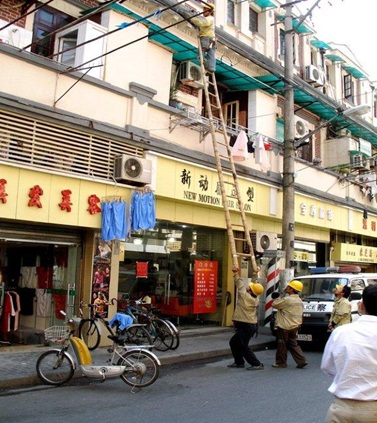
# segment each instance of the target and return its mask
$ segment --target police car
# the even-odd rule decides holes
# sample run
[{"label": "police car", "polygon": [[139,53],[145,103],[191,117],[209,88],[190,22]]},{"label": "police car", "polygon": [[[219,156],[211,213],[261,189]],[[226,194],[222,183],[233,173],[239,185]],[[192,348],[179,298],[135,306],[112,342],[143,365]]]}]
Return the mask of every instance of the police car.
[{"label": "police car", "polygon": [[336,285],[348,285],[351,289],[349,300],[351,304],[352,321],[359,317],[358,312],[358,302],[360,301],[362,292],[365,287],[371,284],[377,284],[377,273],[361,273],[360,267],[356,266],[344,266],[346,267],[317,268],[312,270],[314,274],[293,278],[303,283],[303,289],[300,295],[303,302],[303,323],[299,332],[298,340],[303,342],[326,341],[330,333],[328,327],[335,297],[333,291]]}]

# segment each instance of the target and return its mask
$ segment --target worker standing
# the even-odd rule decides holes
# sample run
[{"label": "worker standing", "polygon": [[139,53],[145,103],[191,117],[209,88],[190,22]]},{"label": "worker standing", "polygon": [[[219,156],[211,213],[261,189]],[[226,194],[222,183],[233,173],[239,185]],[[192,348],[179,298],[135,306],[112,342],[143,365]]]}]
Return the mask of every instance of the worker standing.
[{"label": "worker standing", "polygon": [[350,286],[336,285],[334,292],[335,297],[334,304],[330,319],[330,322],[328,326],[330,330],[333,330],[334,328],[351,322],[351,304],[348,299],[351,291]]},{"label": "worker standing", "polygon": [[297,339],[298,330],[302,323],[303,304],[298,294],[303,289],[303,285],[300,281],[292,280],[288,284],[284,291],[287,296],[280,296],[273,301],[272,305],[277,311],[276,322],[275,324],[277,328],[277,349],[275,362],[271,367],[278,368],[283,368],[287,367],[287,351],[289,350],[298,367],[296,368],[304,368],[308,363],[303,353],[301,348],[298,344]]},{"label": "worker standing", "polygon": [[199,35],[201,46],[203,51],[205,68],[209,72],[215,72],[216,62],[215,54],[216,50],[215,35],[215,26],[214,15],[215,7],[210,4],[203,6],[203,15],[195,18],[191,18],[191,22],[198,27],[199,31]]},{"label": "worker standing", "polygon": [[250,340],[257,332],[257,309],[259,302],[259,296],[263,293],[264,289],[261,284],[251,282],[246,288],[242,279],[239,275],[239,268],[233,267],[234,282],[237,289],[237,298],[236,307],[232,318],[235,330],[235,333],[232,337],[229,343],[232,353],[235,362],[227,366],[230,368],[244,368],[246,362],[251,365],[246,370],[263,370],[264,366],[257,358],[253,351],[249,348],[248,344]]}]

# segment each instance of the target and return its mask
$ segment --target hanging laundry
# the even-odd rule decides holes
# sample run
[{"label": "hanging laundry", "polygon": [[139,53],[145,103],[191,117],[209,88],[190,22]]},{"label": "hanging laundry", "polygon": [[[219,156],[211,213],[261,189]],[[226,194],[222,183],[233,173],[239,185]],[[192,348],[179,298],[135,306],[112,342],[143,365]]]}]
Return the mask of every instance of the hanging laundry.
[{"label": "hanging laundry", "polygon": [[131,229],[135,231],[140,230],[153,229],[155,225],[156,221],[155,204],[155,198],[154,193],[150,191],[144,192],[140,192],[136,191],[133,195],[131,201]]},{"label": "hanging laundry", "polygon": [[116,239],[125,239],[127,226],[126,205],[126,201],[105,201],[101,203],[102,209],[101,234],[101,239],[106,242]]},{"label": "hanging laundry", "polygon": [[262,171],[269,171],[271,168],[270,162],[268,156],[268,155],[265,149],[264,138],[261,134],[258,134],[254,142],[255,154],[255,163],[260,165]]},{"label": "hanging laundry", "polygon": [[231,155],[234,161],[245,161],[248,157],[248,138],[245,132],[245,131],[242,130],[238,135],[234,145],[232,148]]}]

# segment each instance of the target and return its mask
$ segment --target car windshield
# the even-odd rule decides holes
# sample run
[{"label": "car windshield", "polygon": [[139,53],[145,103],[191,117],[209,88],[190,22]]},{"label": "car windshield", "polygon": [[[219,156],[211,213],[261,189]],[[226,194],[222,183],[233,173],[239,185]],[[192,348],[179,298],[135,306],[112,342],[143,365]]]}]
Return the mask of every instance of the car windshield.
[{"label": "car windshield", "polygon": [[303,284],[303,289],[300,295],[302,299],[308,300],[329,301],[334,300],[334,296],[333,291],[336,285],[347,285],[347,279],[339,277],[335,277],[331,278],[327,277],[318,277],[314,278],[309,278],[299,279]]}]

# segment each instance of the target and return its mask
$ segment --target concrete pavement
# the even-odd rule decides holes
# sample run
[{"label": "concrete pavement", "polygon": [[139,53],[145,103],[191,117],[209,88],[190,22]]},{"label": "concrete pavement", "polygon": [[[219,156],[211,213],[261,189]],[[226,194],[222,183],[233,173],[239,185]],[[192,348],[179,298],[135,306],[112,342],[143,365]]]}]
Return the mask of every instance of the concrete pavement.
[{"label": "concrete pavement", "polygon": [[[171,364],[179,363],[208,358],[229,356],[231,361],[231,354],[229,346],[229,341],[233,333],[233,328],[205,327],[199,327],[194,329],[182,329],[180,336],[180,344],[177,350],[162,352],[154,350],[154,353],[159,357],[162,367]],[[28,346],[0,346],[0,389],[14,388],[37,385],[41,383],[36,374],[36,362],[41,353],[51,348],[41,345],[32,345]],[[275,339],[267,328],[260,328],[259,334],[257,338],[252,338],[249,345],[254,350],[258,350],[275,347]],[[97,364],[105,363],[108,358],[109,354],[105,348],[99,348],[92,352],[93,361]]]}]

